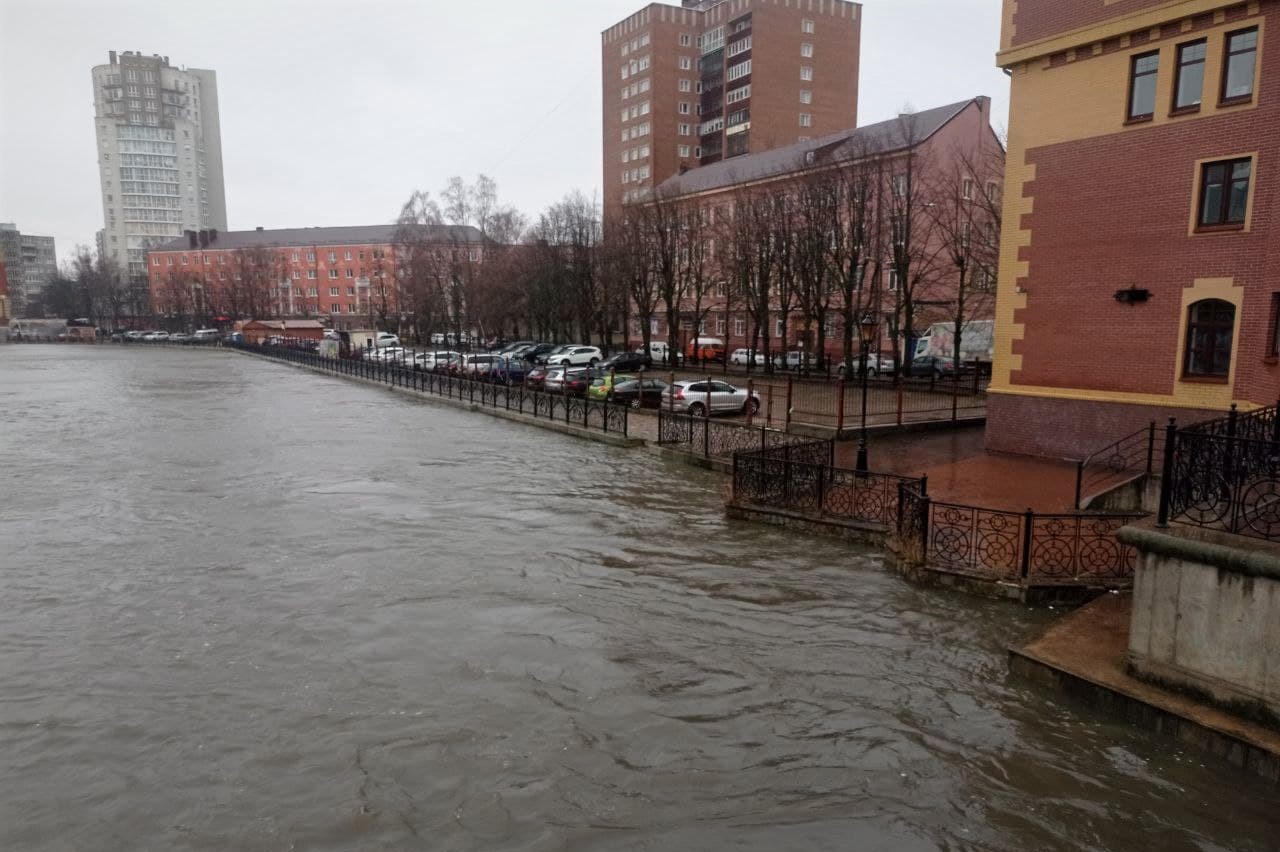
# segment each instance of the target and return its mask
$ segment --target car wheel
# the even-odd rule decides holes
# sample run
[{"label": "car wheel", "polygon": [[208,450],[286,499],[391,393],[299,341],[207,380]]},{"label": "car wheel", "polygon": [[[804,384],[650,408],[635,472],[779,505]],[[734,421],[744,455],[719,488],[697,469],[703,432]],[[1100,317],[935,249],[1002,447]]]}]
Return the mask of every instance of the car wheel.
[{"label": "car wheel", "polygon": [[598,358],[593,357],[589,360],[588,365],[593,367],[599,362]]},{"label": "car wheel", "polygon": [[638,397],[630,401],[629,407],[634,410],[640,410],[643,406],[641,398]]},{"label": "car wheel", "polygon": [[706,407],[701,403],[693,403],[688,410],[690,415],[697,417],[706,417]]},{"label": "car wheel", "polygon": [[744,404],[743,411],[745,413],[749,413],[753,415],[758,414],[760,407],[760,400],[752,398]]},{"label": "car wheel", "polygon": [[571,366],[571,364],[570,360],[566,359],[561,362],[561,365],[566,367]]}]

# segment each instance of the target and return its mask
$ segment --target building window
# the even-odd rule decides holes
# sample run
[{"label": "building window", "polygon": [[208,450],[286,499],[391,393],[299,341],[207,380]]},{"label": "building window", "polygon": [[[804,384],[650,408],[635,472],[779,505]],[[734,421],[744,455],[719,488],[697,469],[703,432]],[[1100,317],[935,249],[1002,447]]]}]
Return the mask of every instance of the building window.
[{"label": "building window", "polygon": [[813,34],[815,25],[814,20],[802,20],[802,33],[807,34]]},{"label": "building window", "polygon": [[810,43],[802,43],[801,48],[801,56],[804,58],[811,58],[813,55],[813,45]]},{"label": "building window", "polygon": [[297,281],[301,276],[299,270],[292,270],[292,278]]},{"label": "building window", "polygon": [[1154,111],[1159,60],[1159,51],[1134,56],[1132,60],[1128,117],[1130,121],[1146,120],[1152,118]]},{"label": "building window", "polygon": [[679,70],[692,70],[692,61],[690,57],[684,56],[679,57]]},{"label": "building window", "polygon": [[349,268],[345,272],[345,277],[349,279],[354,279],[354,270]]},{"label": "building window", "polygon": [[888,271],[888,290],[895,293],[898,289],[898,272],[896,268],[890,268]]},{"label": "building window", "polygon": [[694,151],[694,157],[699,158],[702,156],[701,146],[695,146]]},{"label": "building window", "polygon": [[152,256],[152,266],[160,266],[160,258],[157,256]]},{"label": "building window", "polygon": [[690,156],[690,146],[686,145],[678,145],[678,156],[682,158],[686,158]]},{"label": "building window", "polygon": [[689,102],[680,102],[678,108],[679,113],[683,115],[688,115],[691,111]]},{"label": "building window", "polygon": [[804,81],[811,81],[813,78],[813,69],[809,66],[802,66],[800,70],[800,78]]},{"label": "building window", "polygon": [[692,92],[692,82],[688,79],[680,79],[678,85],[679,92]]},{"label": "building window", "polygon": [[745,337],[746,331],[746,321],[741,318],[735,318],[734,323],[734,335],[737,337]]},{"label": "building window", "polygon": [[812,91],[805,89],[800,90],[799,99],[801,104],[807,105],[812,103]]},{"label": "building window", "polygon": [[1252,99],[1258,32],[1256,27],[1231,33],[1226,36],[1226,43],[1221,100],[1224,103],[1244,102]]},{"label": "building window", "polygon": [[905,198],[907,194],[908,185],[908,180],[906,174],[897,174],[892,177],[892,185],[893,195],[898,198]]},{"label": "building window", "polygon": [[1269,355],[1274,358],[1280,356],[1280,293],[1273,293],[1271,309],[1271,324],[1270,345]]},{"label": "building window", "polygon": [[805,113],[801,113],[799,116],[799,123],[801,127],[810,127],[812,122],[811,114]]},{"label": "building window", "polygon": [[328,277],[331,279],[337,279],[339,276],[337,269],[328,269]]},{"label": "building window", "polygon": [[316,258],[314,251],[308,251],[306,257],[308,262],[315,262]]},{"label": "building window", "polygon": [[1229,374],[1234,330],[1235,306],[1223,300],[1207,299],[1192,304],[1188,311],[1184,376],[1195,377],[1227,378]]},{"label": "building window", "polygon": [[187,265],[188,263],[188,257],[185,253],[181,257],[181,264],[183,265]]},{"label": "building window", "polygon": [[317,278],[317,273],[315,269],[311,269],[307,271],[307,278],[313,280]]},{"label": "building window", "polygon": [[725,318],[721,317],[716,319],[716,334],[723,336],[725,333],[726,327],[726,323]]},{"label": "building window", "polygon": [[726,73],[726,80],[731,81],[739,79],[750,74],[753,60],[749,59],[745,61],[729,67]]},{"label": "building window", "polygon": [[691,35],[687,33],[681,33],[679,36],[679,45],[683,47],[687,47],[691,46],[692,40]]},{"label": "building window", "polygon": [[974,182],[972,178],[966,177],[962,179],[961,196],[963,200],[972,200],[974,197]]},{"label": "building window", "polygon": [[1251,158],[1206,163],[1202,166],[1198,223],[1199,227],[1242,226],[1246,219],[1251,172]]},{"label": "building window", "polygon": [[691,130],[689,124],[678,124],[678,134],[681,136],[687,136],[691,135]]},{"label": "building window", "polygon": [[1207,41],[1203,39],[1196,41],[1178,46],[1176,78],[1173,109],[1177,111],[1197,109],[1201,105],[1207,47]]},{"label": "building window", "polygon": [[331,287],[329,291],[331,298],[335,298],[339,296],[340,292],[339,287]]}]

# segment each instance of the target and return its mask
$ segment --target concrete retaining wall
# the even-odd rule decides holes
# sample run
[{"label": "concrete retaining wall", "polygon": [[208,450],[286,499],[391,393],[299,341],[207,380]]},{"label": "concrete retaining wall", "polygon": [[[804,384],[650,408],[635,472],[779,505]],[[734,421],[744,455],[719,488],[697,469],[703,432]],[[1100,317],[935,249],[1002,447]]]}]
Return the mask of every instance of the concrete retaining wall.
[{"label": "concrete retaining wall", "polygon": [[1204,530],[1175,527],[1165,530],[1141,525],[1123,529],[1120,540],[1139,549],[1128,650],[1129,666],[1136,676],[1203,696],[1239,714],[1268,721],[1280,720],[1280,556],[1273,545]]}]

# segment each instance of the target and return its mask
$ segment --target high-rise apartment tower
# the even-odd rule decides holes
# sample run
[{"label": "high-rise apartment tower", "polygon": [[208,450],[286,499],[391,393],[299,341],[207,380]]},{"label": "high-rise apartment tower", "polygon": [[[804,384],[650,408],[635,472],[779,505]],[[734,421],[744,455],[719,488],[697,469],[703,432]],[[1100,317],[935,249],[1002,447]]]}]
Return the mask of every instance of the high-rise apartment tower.
[{"label": "high-rise apartment tower", "polygon": [[663,180],[688,169],[856,127],[862,5],[842,0],[687,0],[680,6],[652,3],[602,32],[604,196],[606,216],[628,202],[644,198]]},{"label": "high-rise apartment tower", "polygon": [[167,56],[109,52],[109,63],[93,67],[96,136],[104,218],[102,249],[133,276],[146,276],[146,251],[149,246],[168,242],[186,230],[227,229],[216,78],[214,71],[171,67]]}]

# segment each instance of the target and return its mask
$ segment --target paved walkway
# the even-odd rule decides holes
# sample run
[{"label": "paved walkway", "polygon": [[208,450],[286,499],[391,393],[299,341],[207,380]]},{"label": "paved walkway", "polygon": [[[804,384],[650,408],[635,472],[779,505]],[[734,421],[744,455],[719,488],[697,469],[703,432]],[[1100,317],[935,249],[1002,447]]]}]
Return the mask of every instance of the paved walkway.
[{"label": "paved walkway", "polygon": [[[985,452],[983,426],[938,431],[871,435],[868,441],[869,466],[874,471],[916,476],[929,475],[929,495],[937,500],[1012,511],[1065,512],[1073,510],[1076,469],[1074,463]],[[852,467],[856,462],[857,441],[837,444],[836,465]]]}]

